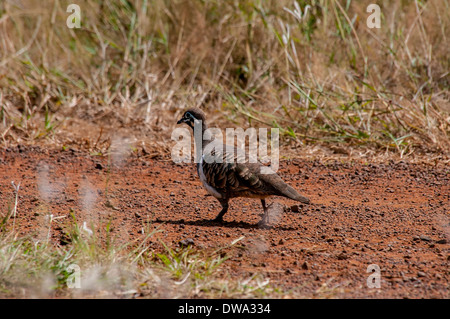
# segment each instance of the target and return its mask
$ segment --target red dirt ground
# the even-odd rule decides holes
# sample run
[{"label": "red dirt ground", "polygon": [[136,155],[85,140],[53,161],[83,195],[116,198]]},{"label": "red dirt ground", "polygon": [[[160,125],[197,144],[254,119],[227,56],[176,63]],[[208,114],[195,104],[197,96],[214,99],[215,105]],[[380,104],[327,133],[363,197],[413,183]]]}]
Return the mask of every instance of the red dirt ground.
[{"label": "red dirt ground", "polygon": [[[284,212],[272,229],[259,229],[257,225],[262,213],[260,201],[251,199],[233,199],[222,226],[206,221],[215,217],[220,209],[220,204],[203,189],[197,176],[194,164],[175,165],[171,160],[133,156],[123,160],[108,173],[108,158],[93,156],[72,150],[62,151],[50,151],[37,148],[21,146],[0,150],[0,198],[2,213],[13,196],[11,182],[20,183],[17,223],[21,234],[33,233],[44,237],[47,231],[43,225],[43,211],[51,211],[57,221],[52,230],[52,239],[56,242],[64,240],[64,232],[60,224],[73,211],[79,220],[95,224],[112,219],[112,233],[125,242],[143,236],[141,230],[148,225],[158,226],[163,231],[156,234],[151,245],[155,250],[162,249],[157,237],[176,247],[181,240],[192,239],[195,247],[203,248],[223,246],[242,236],[244,249],[233,250],[234,255],[222,265],[228,272],[241,276],[259,273],[270,279],[270,285],[307,297],[370,298],[450,298],[450,292],[450,170],[443,164],[416,164],[405,162],[392,162],[381,164],[326,162],[297,159],[281,162],[279,173],[283,179],[312,201],[313,205],[302,205],[296,213],[295,202],[282,198],[275,197],[268,202],[275,202]],[[381,270],[381,288],[367,288],[367,266],[377,264]],[[105,205],[107,195],[111,204]]]}]

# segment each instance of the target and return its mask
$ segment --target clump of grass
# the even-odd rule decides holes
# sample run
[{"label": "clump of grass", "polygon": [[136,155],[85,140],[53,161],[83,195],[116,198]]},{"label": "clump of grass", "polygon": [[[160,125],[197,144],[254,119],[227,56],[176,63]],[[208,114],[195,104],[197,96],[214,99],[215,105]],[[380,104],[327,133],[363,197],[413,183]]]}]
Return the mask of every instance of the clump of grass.
[{"label": "clump of grass", "polygon": [[219,298],[224,297],[266,297],[274,296],[272,289],[261,275],[254,275],[247,278],[234,278],[222,267],[229,255],[243,237],[236,239],[228,245],[208,251],[196,249],[191,246],[174,248],[161,241],[164,250],[156,250],[150,247],[150,241],[161,229],[148,226],[144,236],[126,244],[118,244],[112,235],[109,222],[96,228],[92,225],[80,224],[72,211],[70,222],[64,223],[65,235],[57,240],[48,236],[40,241],[38,233],[20,237],[14,229],[11,207],[3,218],[0,230],[0,296],[17,298],[46,297],[74,298],[101,297],[133,298],[138,297],[148,298],[207,297]]},{"label": "clump of grass", "polygon": [[[95,235],[84,232],[82,227],[74,220],[67,232],[64,244],[58,244],[49,240],[38,240],[33,234],[26,236],[20,236],[11,229],[2,231],[0,235],[0,295],[12,297],[75,297],[98,296],[113,296],[129,289],[137,278],[138,273],[133,264],[127,261],[124,255],[124,247],[112,245],[108,240],[102,241]],[[71,289],[68,285],[74,268],[81,269],[81,286]]]},{"label": "clump of grass", "polygon": [[245,237],[240,237],[229,244],[223,247],[210,251],[200,250],[190,246],[173,249],[164,245],[166,252],[156,254],[157,259],[161,260],[163,269],[169,272],[175,281],[173,283],[179,296],[186,298],[198,297],[203,298],[261,298],[280,297],[284,293],[270,285],[270,280],[259,273],[252,274],[242,278],[237,278],[232,276],[227,272],[220,269],[220,267],[230,256],[226,253],[233,247],[238,247],[237,243]]},{"label": "clump of grass", "polygon": [[[17,298],[44,297],[76,298],[83,297],[142,297],[146,298],[209,297],[215,298],[230,297],[267,297],[274,296],[274,290],[268,285],[269,281],[257,274],[246,278],[234,278],[221,268],[224,261],[228,258],[225,253],[219,253],[221,249],[211,252],[196,250],[191,247],[171,248],[164,244],[167,253],[150,251],[144,244],[132,249],[111,245],[107,247],[97,239],[92,237],[86,238],[79,232],[81,228],[75,227],[68,243],[62,246],[56,245],[50,242],[36,241],[32,236],[18,237],[11,234],[0,233],[0,296]],[[80,287],[70,287],[70,283],[76,282],[73,278],[76,270],[80,271]]]},{"label": "clump of grass", "polygon": [[[218,111],[223,125],[229,125],[232,120],[236,125],[277,126],[284,134],[284,145],[336,145],[397,153],[402,156],[422,152],[444,153],[448,151],[450,126],[448,38],[449,0],[413,1],[385,1],[381,3],[381,29],[369,29],[366,24],[368,1],[317,0],[313,1],[206,1],[119,0],[113,1],[81,1],[81,29],[71,29],[66,26],[68,1],[40,4],[30,1],[21,1],[21,5],[8,1],[0,3],[0,86],[1,122],[4,129],[1,143],[8,145],[19,140],[31,143],[39,139],[67,146],[63,122],[76,118],[101,126],[132,128],[134,132],[144,131],[152,141],[161,136],[170,139],[174,113],[186,106],[199,106]],[[90,149],[101,147],[94,137],[92,143],[78,142]]]}]

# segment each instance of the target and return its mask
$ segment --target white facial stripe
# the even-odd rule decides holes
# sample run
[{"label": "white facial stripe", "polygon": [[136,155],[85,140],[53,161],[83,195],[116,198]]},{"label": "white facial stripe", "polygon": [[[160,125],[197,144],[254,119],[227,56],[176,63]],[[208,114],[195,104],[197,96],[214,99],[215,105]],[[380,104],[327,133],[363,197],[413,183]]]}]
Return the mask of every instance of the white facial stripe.
[{"label": "white facial stripe", "polygon": [[193,120],[195,121],[196,120],[195,116],[190,113],[191,112],[186,112],[186,116],[188,116]]}]

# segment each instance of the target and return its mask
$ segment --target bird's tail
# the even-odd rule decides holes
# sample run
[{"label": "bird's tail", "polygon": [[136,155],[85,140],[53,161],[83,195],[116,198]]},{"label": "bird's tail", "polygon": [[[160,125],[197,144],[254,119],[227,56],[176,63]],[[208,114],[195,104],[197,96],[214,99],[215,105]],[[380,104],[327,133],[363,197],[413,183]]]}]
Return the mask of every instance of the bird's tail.
[{"label": "bird's tail", "polygon": [[300,202],[306,204],[310,204],[310,200],[307,198],[301,195],[292,187],[286,184],[287,187],[284,188],[282,192],[284,196],[288,197],[289,198]]},{"label": "bird's tail", "polygon": [[302,196],[303,195],[298,194],[298,196],[294,199],[305,204],[310,204],[310,200],[306,197]]}]

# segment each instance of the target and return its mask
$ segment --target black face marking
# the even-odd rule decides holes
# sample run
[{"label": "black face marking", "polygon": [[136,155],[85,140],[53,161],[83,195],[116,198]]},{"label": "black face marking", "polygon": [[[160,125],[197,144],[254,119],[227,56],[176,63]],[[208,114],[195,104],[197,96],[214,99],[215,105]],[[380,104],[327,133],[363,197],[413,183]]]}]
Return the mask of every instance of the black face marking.
[{"label": "black face marking", "polygon": [[195,110],[193,111],[189,110],[184,113],[182,118],[176,123],[179,124],[184,123],[186,124],[192,128],[194,128],[194,124],[201,123],[204,117],[201,113],[199,115]]}]

